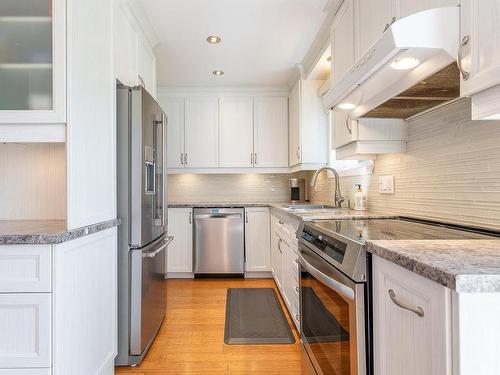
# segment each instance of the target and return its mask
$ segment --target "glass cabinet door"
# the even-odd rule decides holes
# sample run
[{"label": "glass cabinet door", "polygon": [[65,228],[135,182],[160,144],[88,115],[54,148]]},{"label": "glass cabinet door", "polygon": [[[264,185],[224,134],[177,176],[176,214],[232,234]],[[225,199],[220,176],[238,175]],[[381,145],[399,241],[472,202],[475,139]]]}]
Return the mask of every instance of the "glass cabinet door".
[{"label": "glass cabinet door", "polygon": [[54,110],[54,69],[53,58],[54,54],[53,29],[53,15],[54,11],[53,2],[59,0],[0,0],[0,111],[46,111]]}]

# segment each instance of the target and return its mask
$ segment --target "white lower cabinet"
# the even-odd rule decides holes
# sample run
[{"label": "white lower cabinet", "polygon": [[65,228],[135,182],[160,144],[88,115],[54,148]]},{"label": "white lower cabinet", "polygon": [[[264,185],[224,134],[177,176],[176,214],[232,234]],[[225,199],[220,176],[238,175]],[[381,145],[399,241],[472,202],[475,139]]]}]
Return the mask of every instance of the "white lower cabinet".
[{"label": "white lower cabinet", "polygon": [[271,216],[271,263],[274,279],[277,285],[279,291],[283,298],[296,327],[300,330],[299,301],[299,280],[298,249],[297,240],[295,237],[295,233],[299,224],[288,216],[277,216],[274,212]]},{"label": "white lower cabinet", "polygon": [[270,235],[270,227],[269,208],[265,207],[249,207],[245,209],[245,272],[268,272],[271,270]]},{"label": "white lower cabinet", "polygon": [[0,294],[0,368],[47,367],[51,366],[51,293],[30,293],[18,294],[14,293],[12,294]]},{"label": "white lower cabinet", "polygon": [[112,375],[117,348],[117,244],[117,228],[111,228],[84,237],[54,245],[0,245],[0,262],[10,259],[12,268],[7,275],[12,279],[6,283],[7,277],[0,281],[0,375]]},{"label": "white lower cabinet", "polygon": [[182,276],[184,273],[187,277],[188,274],[193,272],[193,208],[168,208],[168,235],[175,237],[168,247],[166,261],[167,276],[170,277]]},{"label": "white lower cabinet", "polygon": [[440,375],[451,374],[451,290],[425,278],[377,256],[373,256],[373,303],[375,375]]}]

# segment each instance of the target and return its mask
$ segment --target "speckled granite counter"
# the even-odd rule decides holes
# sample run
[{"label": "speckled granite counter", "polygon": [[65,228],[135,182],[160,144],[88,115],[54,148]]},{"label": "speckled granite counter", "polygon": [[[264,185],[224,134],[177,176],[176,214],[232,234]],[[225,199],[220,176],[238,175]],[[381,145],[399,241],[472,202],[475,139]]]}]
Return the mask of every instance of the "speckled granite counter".
[{"label": "speckled granite counter", "polygon": [[395,240],[367,241],[366,247],[368,251],[433,281],[462,293],[500,293],[500,239],[490,240]]},{"label": "speckled granite counter", "polygon": [[176,202],[170,203],[169,201],[168,206],[170,208],[188,208],[201,207],[212,208],[219,207],[223,208],[238,207],[266,207],[270,204],[266,202],[206,202]]},{"label": "speckled granite counter", "polygon": [[282,203],[280,202],[212,202],[208,203],[204,202],[182,202],[178,203],[174,202],[167,205],[172,208],[208,207],[207,208],[219,207],[223,208],[232,207],[271,207],[279,210],[284,213],[296,218],[307,221],[316,220],[327,220],[331,219],[336,220],[363,219],[371,219],[380,218],[378,219],[395,218],[399,216],[390,214],[372,211],[357,211],[346,209],[316,209],[300,210],[300,211],[288,209],[285,205],[291,205],[287,202]]},{"label": "speckled granite counter", "polygon": [[56,244],[68,241],[120,225],[120,219],[115,219],[68,231],[64,220],[18,220],[8,221],[0,220],[0,245],[33,244]]}]

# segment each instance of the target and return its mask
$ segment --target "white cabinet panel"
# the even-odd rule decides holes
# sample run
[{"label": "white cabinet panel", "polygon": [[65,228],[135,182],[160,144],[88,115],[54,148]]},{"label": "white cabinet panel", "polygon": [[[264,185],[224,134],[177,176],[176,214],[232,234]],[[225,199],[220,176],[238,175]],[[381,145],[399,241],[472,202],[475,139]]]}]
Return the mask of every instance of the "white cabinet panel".
[{"label": "white cabinet panel", "polygon": [[245,222],[245,256],[246,260],[245,265],[245,271],[249,272],[256,271],[270,271],[270,225],[269,208],[265,207],[256,207],[254,208],[245,208],[245,213],[246,217]]},{"label": "white cabinet panel", "polygon": [[202,96],[196,97],[192,96],[185,99],[185,158],[187,168],[218,167],[218,98],[214,96]]},{"label": "white cabinet panel", "polygon": [[[379,257],[373,256],[373,288],[374,298],[373,307],[374,329],[374,347],[375,375],[436,375],[449,374],[451,370],[451,294],[449,289],[402,268]],[[396,303],[400,303],[415,308],[422,309],[423,316],[400,306]],[[396,301],[391,298],[390,291],[394,292],[393,297]]]},{"label": "white cabinet panel", "polygon": [[115,0],[114,27],[114,65],[116,78],[125,85],[134,86],[138,84],[139,64],[138,55],[139,57],[139,42],[140,34],[133,23],[130,19],[131,15],[129,10],[122,1]]},{"label": "white cabinet panel", "polygon": [[469,76],[465,79],[461,76],[461,96],[467,96],[498,84],[500,84],[500,29],[497,24],[500,18],[500,2],[497,0],[461,0],[461,41],[463,42],[461,64]]},{"label": "white cabinet panel", "polygon": [[293,166],[299,164],[301,161],[301,113],[300,109],[301,105],[301,82],[300,80],[292,87],[289,98],[289,166]]},{"label": "white cabinet panel", "polygon": [[47,293],[13,294],[0,294],[0,368],[25,367],[51,367],[51,295]]},{"label": "white cabinet panel", "polygon": [[156,58],[151,47],[150,46],[144,35],[141,35],[140,41],[139,56],[139,75],[145,88],[152,97],[156,98]]},{"label": "white cabinet panel", "polygon": [[115,116],[116,112],[115,99],[116,85],[114,74],[112,13],[114,3],[110,0],[67,1],[68,54],[67,65],[68,93],[67,157],[67,220],[68,230],[116,218],[116,125]]},{"label": "white cabinet panel", "polygon": [[184,165],[183,159],[185,138],[184,137],[184,98],[180,97],[161,97],[159,101],[162,108],[167,116],[167,164],[167,168],[182,168]]},{"label": "white cabinet panel", "polygon": [[193,219],[192,214],[193,210],[190,208],[168,208],[168,235],[175,237],[168,247],[167,254],[167,273],[176,272],[188,273],[193,272]]},{"label": "white cabinet panel", "polygon": [[332,30],[332,35],[331,39],[332,43],[333,69],[333,76],[332,85],[334,85],[349,71],[354,64],[355,60],[355,49],[354,26],[354,7],[353,0],[345,0],[337,13]]},{"label": "white cabinet panel", "polygon": [[225,96],[219,98],[219,167],[253,167],[253,97],[240,96]]},{"label": "white cabinet panel", "polygon": [[0,247],[0,293],[11,292],[51,292],[51,245],[6,245]]},{"label": "white cabinet panel", "polygon": [[117,351],[117,227],[100,232],[60,244],[55,245],[53,261],[54,269],[53,310],[54,320],[53,338],[54,342],[53,375],[77,375],[104,374],[104,370],[114,361]]},{"label": "white cabinet panel", "polygon": [[254,163],[256,167],[288,167],[288,103],[286,97],[254,97],[254,148],[255,158]]}]

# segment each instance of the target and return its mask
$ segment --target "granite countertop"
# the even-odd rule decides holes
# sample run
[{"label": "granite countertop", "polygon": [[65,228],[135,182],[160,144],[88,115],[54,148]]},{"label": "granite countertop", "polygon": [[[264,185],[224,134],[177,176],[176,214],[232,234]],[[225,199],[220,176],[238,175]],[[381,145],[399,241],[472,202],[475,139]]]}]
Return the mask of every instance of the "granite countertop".
[{"label": "granite countertop", "polygon": [[[328,220],[371,219],[375,219],[396,218],[398,215],[384,213],[373,211],[356,211],[348,209],[318,209],[296,210],[291,210],[284,205],[290,205],[290,202],[204,202],[171,202],[168,206],[172,208],[210,207],[219,207],[223,208],[228,207],[271,207],[279,210],[291,216],[305,221],[318,220]],[[306,204],[314,204],[312,203],[303,203]]]},{"label": "granite countertop", "polygon": [[66,230],[66,224],[65,220],[0,220],[0,245],[37,244],[56,244],[68,241],[120,225],[120,218],[107,221],[71,230]]},{"label": "granite countertop", "polygon": [[500,239],[479,239],[477,240],[389,240],[367,241],[366,247],[368,251],[435,282],[461,293],[500,293]]}]

